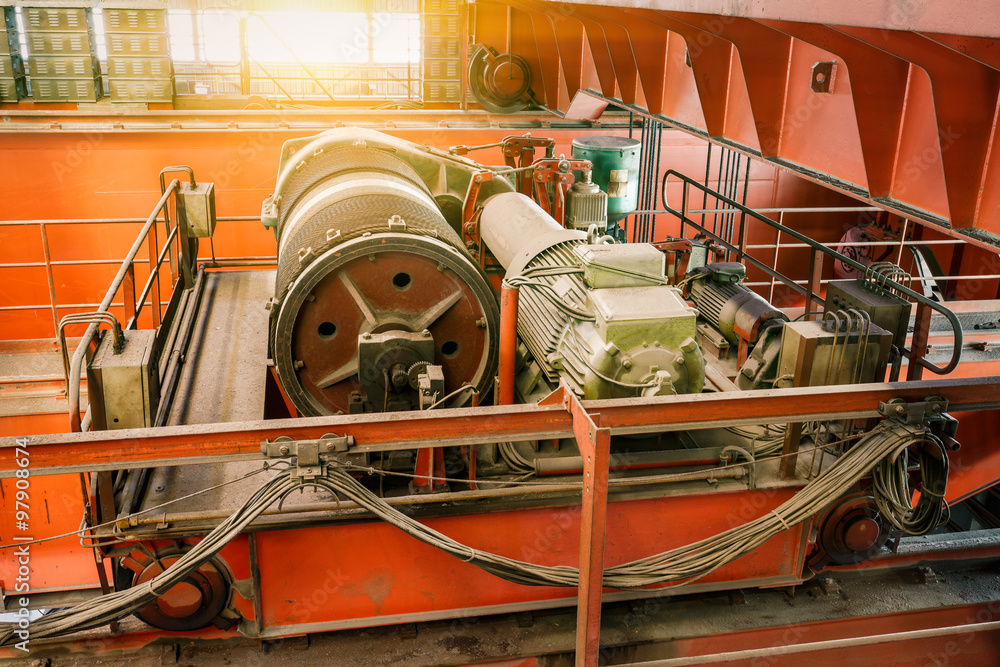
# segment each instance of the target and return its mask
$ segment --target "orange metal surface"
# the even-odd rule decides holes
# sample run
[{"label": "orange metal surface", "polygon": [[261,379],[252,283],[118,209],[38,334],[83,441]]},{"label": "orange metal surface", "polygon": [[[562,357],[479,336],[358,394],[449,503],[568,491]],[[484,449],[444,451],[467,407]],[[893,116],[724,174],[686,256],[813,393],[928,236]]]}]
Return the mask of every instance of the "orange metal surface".
[{"label": "orange metal surface", "polygon": [[[262,575],[262,598],[265,634],[289,634],[337,627],[379,624],[379,618],[418,613],[450,615],[443,612],[494,607],[494,614],[509,605],[576,597],[576,589],[523,586],[500,580],[469,564],[416,541],[385,523],[364,523],[352,525],[321,526],[256,534],[257,553]],[[791,497],[794,488],[761,495],[748,492],[689,495],[645,500],[613,502],[608,505],[606,559],[609,566],[689,543],[761,515]],[[563,507],[421,520],[428,526],[474,548],[542,564],[578,565],[580,541],[580,507]],[[698,583],[756,580],[777,585],[792,583],[799,579],[805,526],[799,526],[774,538],[759,549],[710,575]]]},{"label": "orange metal surface", "polygon": [[[275,256],[274,236],[259,223],[260,205],[273,188],[280,147],[285,140],[314,132],[274,129],[185,132],[167,129],[161,131],[4,133],[0,142],[0,180],[7,195],[0,206],[0,280],[12,289],[0,291],[0,340],[41,338],[55,335],[40,225],[9,224],[5,221],[55,220],[59,223],[45,225],[52,262],[52,286],[60,315],[91,309],[73,304],[97,304],[140,227],[158,197],[156,175],[165,164],[190,164],[200,179],[215,182],[219,220],[214,240],[216,258]],[[848,199],[763,164],[751,166],[749,206],[842,206],[852,204]],[[432,146],[479,145],[496,142],[511,134],[511,129],[469,130],[430,127],[418,130],[384,129],[391,134]],[[662,163],[693,174],[705,173],[705,143],[676,131],[664,133]],[[843,229],[856,225],[860,214],[854,213],[788,214],[785,223],[828,242],[838,241]],[[555,155],[571,153],[570,141],[582,131],[532,129],[555,139]],[[503,164],[505,158],[499,147],[470,154],[472,158],[487,164]],[[656,238],[677,233],[676,224],[666,216],[659,216]],[[793,268],[800,251],[793,249],[782,254],[780,267]],[[148,274],[141,260],[135,274],[140,285]],[[69,221],[130,219],[136,222],[74,223]],[[201,243],[200,257],[211,257],[209,243]],[[111,309],[120,319],[125,313],[120,305]],[[723,166],[713,161],[713,177]],[[609,134],[608,130],[593,128],[590,132]],[[138,260],[148,258],[143,249]],[[82,333],[72,328],[70,336]]]},{"label": "orange metal surface", "polygon": [[[805,659],[812,665],[989,665],[995,658],[997,632],[976,627],[995,620],[1000,605],[989,603],[940,608],[932,610],[908,611],[862,618],[852,618],[778,626],[765,629],[724,632],[691,639],[680,639],[671,643],[671,651],[677,656],[717,656],[720,664],[724,658],[723,654],[741,651],[764,650],[763,654],[745,658],[746,664],[800,667]],[[942,644],[942,638],[938,637],[881,643],[874,641],[866,646],[820,646],[809,648],[810,644],[848,638],[859,638],[949,627],[956,629],[946,635],[954,638]],[[658,657],[654,647],[643,647],[630,657],[637,661]],[[801,650],[767,655],[767,649],[782,649],[801,645]],[[729,659],[739,665],[735,655]]]},{"label": "orange metal surface", "polygon": [[[517,405],[408,413],[350,415],[228,424],[185,426],[33,436],[30,441],[32,466],[36,474],[82,470],[126,468],[168,464],[193,464],[229,456],[261,459],[260,442],[286,436],[296,440],[321,438],[326,433],[354,436],[356,451],[464,445],[474,442],[514,441],[573,436],[573,416],[561,406]],[[745,423],[782,423],[808,421],[834,415],[838,418],[864,418],[877,416],[878,402],[897,398],[919,402],[930,396],[944,397],[953,411],[979,410],[993,418],[1000,403],[1000,383],[996,377],[826,387],[823,404],[817,404],[814,387],[689,395],[642,399],[621,399],[583,402],[588,414],[601,414],[601,426],[618,433],[677,431]],[[981,487],[980,480],[1000,478],[1000,461],[990,439],[979,432],[966,438],[950,480],[947,499],[960,499]],[[13,437],[0,438],[0,473],[12,474],[16,464],[8,453],[16,445]],[[200,442],[196,452],[189,447],[193,436]],[[428,442],[427,433],[434,433],[434,442]]]},{"label": "orange metal surface", "polygon": [[[77,529],[60,523],[79,518],[83,508],[75,475],[40,476],[71,464],[83,469],[197,462],[204,457],[259,456],[261,439],[279,437],[314,438],[330,432],[353,435],[359,450],[424,446],[431,432],[437,445],[571,435],[584,417],[594,418],[603,433],[687,429],[720,423],[783,422],[807,419],[833,406],[852,417],[872,416],[879,401],[899,397],[917,401],[936,394],[947,398],[964,421],[958,436],[964,447],[953,459],[948,499],[956,500],[1000,479],[1000,458],[987,435],[996,431],[1000,403],[1000,377],[969,380],[830,388],[820,406],[811,390],[782,390],[742,396],[706,395],[635,401],[588,402],[575,418],[562,407],[517,406],[415,414],[355,416],[65,435],[36,435],[31,441],[32,468],[42,500],[67,505],[58,520],[39,525],[39,537]],[[385,523],[362,523],[265,532],[232,542],[222,554],[238,579],[260,578],[259,618],[253,600],[235,599],[242,615],[262,621],[264,634],[286,635],[350,624],[372,624],[413,614],[449,616],[462,609],[498,610],[504,605],[543,604],[577,595],[574,589],[528,588],[505,582],[413,540]],[[0,178],[31,194],[3,208],[2,219],[143,217],[158,196],[151,177],[166,163],[191,162],[201,178],[216,181],[220,212],[234,219],[220,223],[215,246],[216,257],[271,256],[274,238],[253,219],[271,186],[280,143],[296,133],[215,133],[150,133],[134,135],[107,133],[67,172],[53,158],[67,150],[67,135],[7,135],[0,149]],[[492,512],[486,531],[482,515],[428,519],[428,525],[473,547],[535,562],[577,564],[582,553],[598,577],[601,561],[614,564],[685,544],[759,516],[789,497],[792,489],[778,491],[698,494],[610,503],[602,520],[603,503],[595,497],[588,522],[575,507]],[[51,337],[50,285],[61,305],[99,301],[117,263],[101,265],[54,265],[51,284],[42,265],[2,269],[17,288],[4,293],[2,306],[40,305],[32,311],[0,310],[0,338]],[[759,550],[719,570],[701,583],[721,586],[794,583],[800,579],[806,524],[781,534]],[[46,224],[53,261],[122,257],[137,229],[134,223]],[[73,537],[39,545],[34,585],[58,588],[96,585],[93,558]],[[0,225],[0,263],[46,262],[38,225]],[[807,197],[814,190],[797,179],[779,179],[772,167],[754,167],[756,180],[766,185],[750,195],[766,205],[784,197]],[[439,145],[488,143],[509,134],[510,130],[433,130],[395,132],[405,137]],[[697,141],[671,133],[670,163],[695,173],[704,168],[704,154]],[[580,597],[590,611],[582,637],[594,657],[598,639],[593,618],[599,587]],[[829,221],[857,222],[856,213],[803,220],[803,226],[838,237],[842,230]],[[15,417],[0,423],[3,435],[27,435],[23,428],[50,428],[49,416],[28,423]],[[0,440],[0,472],[10,472],[12,437]],[[995,294],[996,279],[965,287],[970,294]],[[991,257],[970,248],[958,263],[986,261]],[[558,154],[578,132],[555,132]],[[673,221],[661,220],[658,236],[674,231]],[[782,261],[794,265],[801,253],[790,252]],[[250,567],[250,549],[258,560],[259,576]],[[12,572],[0,565],[0,581],[9,581]],[[489,163],[502,160],[487,154],[474,156]],[[137,157],[123,169],[122,153]],[[69,507],[74,482],[78,506]],[[606,543],[596,534],[606,525]],[[60,305],[61,315],[75,308]]]},{"label": "orange metal surface", "polygon": [[[753,11],[732,5],[704,10],[719,3],[671,2],[635,3],[617,0],[569,2],[501,0],[511,11],[477,5],[471,15],[473,38],[504,53],[508,48],[529,62],[540,101],[565,112],[576,95],[592,94],[632,108],[699,136],[725,140],[728,145],[891,210],[955,230],[996,246],[1000,229],[994,214],[1000,201],[1000,170],[990,158],[997,141],[994,128],[1000,93],[1000,62],[989,50],[1000,24],[994,13],[937,2],[881,8],[862,3],[795,10],[794,3],[754,3]],[[814,90],[814,64],[836,62],[826,90]],[[956,35],[943,28],[928,30],[926,16],[945,14],[964,29]],[[839,14],[835,23],[819,17]]]}]

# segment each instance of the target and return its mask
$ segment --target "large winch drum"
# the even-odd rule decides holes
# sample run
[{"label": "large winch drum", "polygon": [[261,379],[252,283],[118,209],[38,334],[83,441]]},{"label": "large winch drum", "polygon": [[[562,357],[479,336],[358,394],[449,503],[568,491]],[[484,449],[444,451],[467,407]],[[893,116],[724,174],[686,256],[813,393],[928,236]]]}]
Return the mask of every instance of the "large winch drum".
[{"label": "large winch drum", "polygon": [[446,221],[433,195],[413,167],[384,147],[360,141],[323,149],[284,180],[279,200],[266,202],[276,214],[278,265],[268,345],[282,386],[302,415],[413,409],[417,374],[431,364],[442,366],[446,395],[468,383],[485,393],[495,373],[499,311],[485,276],[464,250],[460,237]]}]

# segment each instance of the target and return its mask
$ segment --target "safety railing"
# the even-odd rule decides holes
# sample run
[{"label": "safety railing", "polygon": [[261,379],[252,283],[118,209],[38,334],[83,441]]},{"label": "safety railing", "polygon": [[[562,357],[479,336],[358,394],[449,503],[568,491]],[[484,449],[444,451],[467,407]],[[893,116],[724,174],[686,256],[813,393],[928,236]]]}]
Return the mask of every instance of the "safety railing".
[{"label": "safety railing", "polygon": [[[171,285],[174,291],[191,285],[194,266],[197,260],[197,252],[189,241],[181,215],[172,226],[168,204],[181,185],[176,178],[166,185],[164,175],[176,171],[185,171],[194,186],[194,175],[190,167],[167,167],[160,173],[161,197],[148,217],[111,283],[96,311],[92,313],[74,314],[64,317],[56,329],[60,339],[66,374],[68,405],[71,431],[88,430],[91,419],[90,408],[81,421],[80,414],[80,393],[83,362],[91,345],[96,342],[101,321],[110,323],[115,336],[116,348],[120,348],[121,328],[109,309],[121,290],[126,320],[125,330],[136,328],[139,316],[146,304],[150,303],[154,328],[159,326],[163,307],[160,280],[160,268],[165,260],[169,260]],[[135,289],[135,259],[144,244],[148,244],[150,276],[137,296]],[[87,322],[88,326],[75,350],[71,360],[67,361],[67,351],[64,330],[68,324]],[[162,213],[166,235],[161,248],[156,227]]]},{"label": "safety railing", "polygon": [[[734,254],[736,259],[756,268],[805,297],[805,312],[809,314],[814,304],[826,304],[820,293],[824,258],[828,257],[864,275],[871,274],[871,268],[714,190],[699,182],[674,170],[668,170],[662,175],[661,192],[665,212],[678,218],[680,222],[680,236],[684,236],[685,227],[689,225],[729,253]],[[886,276],[880,284],[917,303],[916,325],[910,349],[900,351],[910,359],[910,379],[919,379],[919,368],[924,368],[936,374],[944,375],[953,371],[959,364],[963,337],[961,325],[957,317],[950,309]],[[812,250],[809,271],[809,279],[804,286],[747,253],[747,222],[749,218],[775,229],[780,234],[797,241]],[[738,217],[738,224],[725,238],[691,217],[691,187],[702,193],[703,198],[712,197],[721,205],[729,207],[731,216]],[[925,360],[927,327],[932,309],[945,317],[952,326],[954,341],[952,357],[944,367]],[[681,209],[672,208],[667,202],[667,183],[672,176],[682,182]],[[737,243],[731,242],[735,234]]]}]

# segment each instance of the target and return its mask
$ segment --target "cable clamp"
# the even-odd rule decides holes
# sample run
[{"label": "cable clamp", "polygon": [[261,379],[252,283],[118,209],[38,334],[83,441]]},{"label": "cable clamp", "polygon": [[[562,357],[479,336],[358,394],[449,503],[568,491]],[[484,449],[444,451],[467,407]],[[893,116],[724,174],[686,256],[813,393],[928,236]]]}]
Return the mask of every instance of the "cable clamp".
[{"label": "cable clamp", "polygon": [[476,550],[470,547],[466,547],[470,550],[470,554],[468,559],[459,559],[465,562],[470,562],[475,558],[477,554]]},{"label": "cable clamp", "polygon": [[791,527],[778,512],[776,508],[769,513],[774,515],[780,522],[784,527],[785,531],[791,528]]}]

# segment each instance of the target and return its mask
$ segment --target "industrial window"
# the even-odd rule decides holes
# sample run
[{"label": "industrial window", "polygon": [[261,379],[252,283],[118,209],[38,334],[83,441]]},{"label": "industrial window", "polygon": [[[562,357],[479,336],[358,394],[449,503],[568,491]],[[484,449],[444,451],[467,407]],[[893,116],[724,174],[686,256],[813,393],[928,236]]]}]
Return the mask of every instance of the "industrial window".
[{"label": "industrial window", "polygon": [[276,98],[281,101],[380,100],[406,99],[416,101],[420,99],[421,18],[419,13],[270,11],[238,13],[230,10],[170,10],[168,16],[173,59],[178,93],[255,94]]}]

